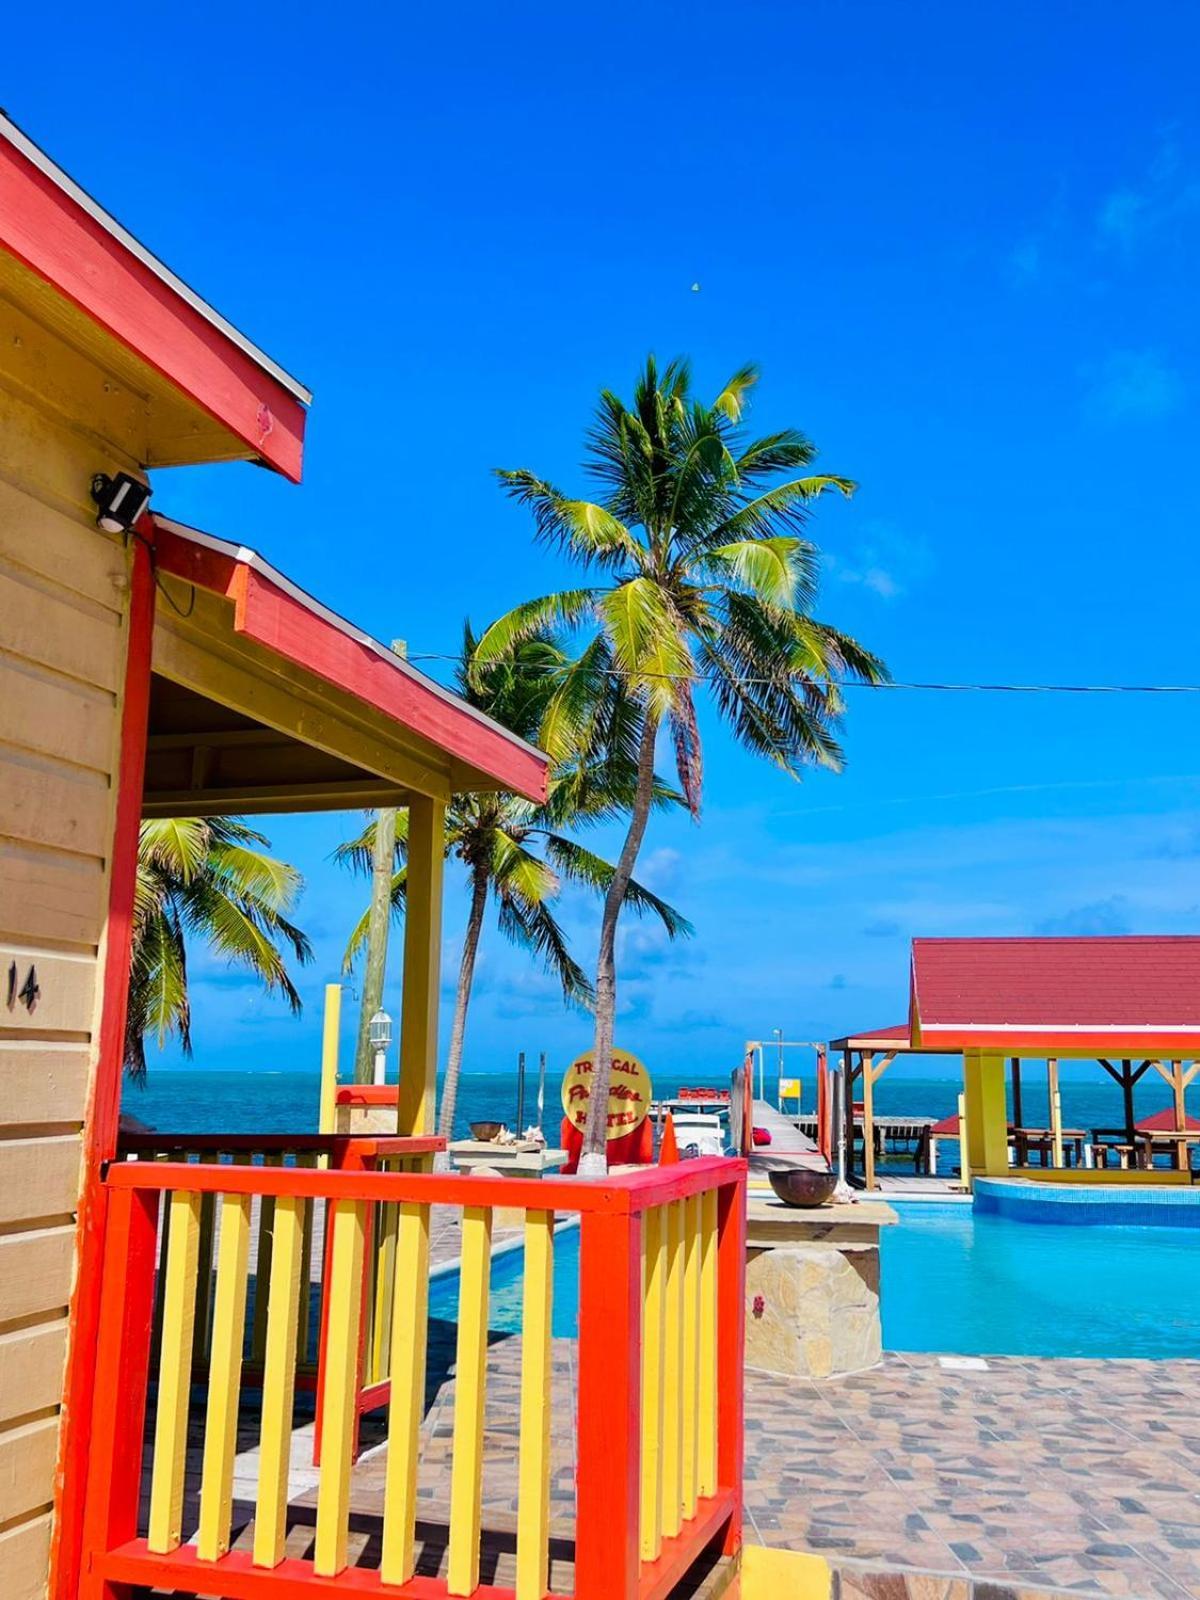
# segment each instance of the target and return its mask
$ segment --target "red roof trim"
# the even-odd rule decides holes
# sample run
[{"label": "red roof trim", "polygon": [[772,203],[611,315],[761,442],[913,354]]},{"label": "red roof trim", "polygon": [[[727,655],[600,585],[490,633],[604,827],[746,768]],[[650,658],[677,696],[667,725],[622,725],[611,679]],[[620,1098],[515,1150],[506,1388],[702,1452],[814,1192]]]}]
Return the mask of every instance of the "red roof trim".
[{"label": "red roof trim", "polygon": [[306,413],[299,386],[291,388],[261,364],[266,359],[232,330],[166,274],[98,208],[76,197],[82,193],[7,122],[0,123],[0,244],[237,436],[264,462],[294,481],[300,479]]},{"label": "red roof trim", "polygon": [[389,716],[458,761],[482,771],[499,786],[538,803],[545,799],[548,758],[431,680],[390,651],[319,604],[249,550],[232,546],[155,516],[157,569],[233,600],[235,631]]}]

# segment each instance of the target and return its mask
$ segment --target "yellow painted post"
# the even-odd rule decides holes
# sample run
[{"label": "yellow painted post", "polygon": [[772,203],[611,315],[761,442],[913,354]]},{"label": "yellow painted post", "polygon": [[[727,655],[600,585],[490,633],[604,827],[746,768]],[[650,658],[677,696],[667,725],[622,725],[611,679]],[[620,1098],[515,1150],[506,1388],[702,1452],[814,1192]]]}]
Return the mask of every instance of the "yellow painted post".
[{"label": "yellow painted post", "polygon": [[152,1553],[168,1554],[182,1542],[182,1517],[195,1312],[200,1203],[199,1193],[174,1192],[169,1201],[170,1218],[163,1303],[156,1424],[147,1541]]},{"label": "yellow painted post", "polygon": [[964,1186],[969,1193],[972,1186],[970,1156],[970,1146],[966,1097],[965,1092],[958,1095],[959,1143],[961,1179]]},{"label": "yellow painted post", "polygon": [[[338,1065],[342,988],[341,984],[327,984],[325,990],[322,1044],[319,1130],[322,1135],[336,1133],[336,1096],[338,1084]],[[321,1167],[328,1167],[328,1156],[321,1156]]]},{"label": "yellow painted post", "polygon": [[376,1224],[377,1235],[372,1338],[372,1373],[374,1382],[382,1382],[390,1370],[390,1348],[393,1314],[393,1298],[398,1220],[398,1205],[389,1202],[379,1205]]},{"label": "yellow painted post", "polygon": [[516,1581],[516,1600],[543,1600],[549,1584],[550,1449],[554,1212],[531,1211],[526,1214],[524,1259]]},{"label": "yellow painted post", "polygon": [[[255,1298],[252,1333],[252,1358],[261,1364],[265,1351],[266,1329],[273,1242],[276,1200],[274,1196],[263,1195],[259,1203],[259,1222],[255,1274]],[[265,1157],[265,1167],[279,1167],[282,1163],[281,1155],[273,1154]]]},{"label": "yellow painted post", "polygon": [[673,1537],[680,1532],[682,1505],[683,1379],[682,1368],[684,1264],[682,1203],[677,1201],[665,1206],[667,1244],[666,1259],[663,1386],[662,1531],[664,1537]]},{"label": "yellow painted post", "polygon": [[[217,1194],[204,1194],[201,1201],[201,1217],[198,1250],[197,1283],[196,1340],[201,1360],[206,1362],[210,1356],[209,1334],[211,1321],[211,1305],[213,1289],[213,1259]],[[200,1156],[200,1165],[213,1165],[218,1163],[220,1157],[215,1153],[206,1153]]]},{"label": "yellow painted post", "polygon": [[[275,1209],[261,1411],[260,1458],[253,1549],[254,1565],[274,1568],[284,1559],[287,1525],[288,1479],[291,1451],[300,1285],[305,1225],[303,1200],[293,1196],[280,1196]],[[330,1314],[337,1315],[335,1302]]]},{"label": "yellow painted post", "polygon": [[389,1416],[381,1570],[383,1583],[400,1585],[414,1575],[419,1433],[424,1407],[427,1340],[430,1207],[404,1201],[399,1207],[396,1266],[393,1289]]},{"label": "yellow painted post", "polygon": [[1004,1176],[1008,1171],[1008,1130],[1004,1055],[979,1051],[967,1051],[964,1056],[964,1083],[969,1134],[968,1145],[971,1171],[975,1175]]},{"label": "yellow painted post", "polygon": [[400,1041],[400,1075],[396,1128],[400,1135],[419,1136],[433,1131],[436,1084],[445,802],[414,794],[410,802]]},{"label": "yellow painted post", "polygon": [[237,1445],[237,1428],[244,1340],[252,1197],[229,1195],[222,1198],[219,1231],[217,1277],[213,1311],[213,1330],[210,1359],[197,1545],[201,1560],[218,1560],[230,1547],[233,1471]]},{"label": "yellow painted post", "polygon": [[[298,1290],[298,1333],[297,1358],[302,1365],[307,1362],[312,1314],[312,1272],[314,1229],[315,1201],[306,1201],[303,1206],[303,1234],[301,1252],[300,1280]],[[310,1169],[316,1166],[318,1159],[311,1155],[303,1155],[298,1158],[297,1166]]]},{"label": "yellow painted post", "polygon": [[322,1423],[322,1450],[314,1554],[314,1573],[321,1577],[335,1577],[347,1564],[351,1469],[356,1425],[359,1340],[366,1223],[365,1204],[342,1201],[332,1204],[333,1245],[329,1287],[330,1312],[325,1353],[325,1387]]},{"label": "yellow painted post", "polygon": [[467,1206],[463,1213],[451,1483],[447,1588],[450,1595],[471,1596],[479,1584],[482,1476],[486,1382],[487,1333],[492,1220],[491,1209]]},{"label": "yellow painted post", "polygon": [[641,1485],[640,1540],[642,1560],[655,1561],[661,1553],[662,1531],[662,1483],[665,1301],[667,1266],[666,1208],[660,1205],[645,1211],[643,1227],[644,1256]]},{"label": "yellow painted post", "polygon": [[682,1201],[684,1265],[682,1377],[682,1473],[681,1492],[684,1520],[690,1520],[696,1513],[698,1487],[700,1259],[700,1196],[695,1194]]},{"label": "yellow painted post", "polygon": [[699,1368],[699,1391],[698,1494],[706,1498],[715,1494],[717,1487],[718,1391],[717,1342],[718,1318],[717,1281],[718,1266],[717,1247],[718,1199],[716,1190],[707,1190],[701,1198],[700,1323]]}]

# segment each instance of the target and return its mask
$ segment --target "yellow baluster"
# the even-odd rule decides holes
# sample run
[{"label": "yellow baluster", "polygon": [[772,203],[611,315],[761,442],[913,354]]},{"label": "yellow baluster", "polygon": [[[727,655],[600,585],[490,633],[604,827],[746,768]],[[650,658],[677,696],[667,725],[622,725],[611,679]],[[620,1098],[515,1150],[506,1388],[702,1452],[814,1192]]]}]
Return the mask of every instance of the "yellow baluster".
[{"label": "yellow baluster", "polygon": [[148,1548],[155,1553],[169,1553],[182,1542],[182,1517],[195,1312],[200,1210],[200,1197],[198,1193],[172,1192],[169,1203],[169,1229],[164,1282],[158,1397],[148,1530]]},{"label": "yellow baluster", "polygon": [[698,1494],[703,1497],[713,1496],[717,1487],[717,1235],[718,1201],[717,1190],[708,1190],[701,1198],[700,1322],[699,1385]]},{"label": "yellow baluster", "polygon": [[251,1212],[250,1196],[225,1196],[221,1204],[217,1272],[202,1472],[198,1550],[200,1558],[214,1561],[227,1552],[230,1545],[233,1470],[237,1444],[237,1427],[244,1341]]},{"label": "yellow baluster", "polygon": [[300,1282],[305,1225],[303,1200],[283,1195],[276,1201],[263,1380],[259,1475],[252,1560],[257,1566],[274,1567],[284,1558],[287,1526],[288,1476],[291,1449]]},{"label": "yellow baluster", "polygon": [[696,1515],[698,1474],[700,1262],[699,1235],[700,1198],[697,1194],[682,1201],[684,1266],[683,1277],[682,1397],[682,1454],[681,1491],[684,1519],[689,1520]]},{"label": "yellow baluster", "polygon": [[524,1259],[517,1552],[516,1567],[516,1600],[542,1600],[548,1589],[550,1484],[550,1396],[552,1376],[552,1337],[554,1213],[533,1211],[526,1213]]},{"label": "yellow baluster", "polygon": [[357,1416],[358,1357],[365,1241],[365,1204],[340,1201],[332,1206],[333,1247],[329,1289],[330,1311],[325,1356],[326,1370],[322,1432],[322,1450],[313,1569],[318,1577],[335,1577],[347,1564],[351,1469]]},{"label": "yellow baluster", "polygon": [[467,1206],[463,1213],[450,1510],[449,1551],[447,1586],[451,1595],[471,1596],[479,1584],[481,1504],[492,1212],[488,1209]]},{"label": "yellow baluster", "polygon": [[[301,1364],[307,1363],[312,1312],[312,1271],[315,1201],[305,1201],[303,1209],[303,1235],[301,1249],[298,1316],[298,1359]],[[317,1163],[317,1158],[311,1154],[298,1157],[297,1166],[306,1169],[313,1169]]]},{"label": "yellow baluster", "polygon": [[[261,1363],[265,1350],[268,1292],[272,1257],[275,1196],[265,1195],[260,1200],[258,1236],[255,1275],[255,1299],[251,1348],[253,1361]],[[265,1156],[264,1163],[265,1168],[279,1167],[283,1161],[279,1154]]]},{"label": "yellow baluster", "polygon": [[385,1583],[402,1584],[413,1576],[415,1566],[414,1535],[416,1518],[419,1432],[424,1408],[427,1338],[430,1207],[407,1202],[399,1205],[397,1251],[393,1290],[389,1419],[381,1577]]},{"label": "yellow baluster", "polygon": [[642,1401],[641,1523],[641,1556],[644,1561],[656,1560],[661,1552],[662,1524],[662,1488],[664,1345],[664,1325],[667,1252],[665,1233],[666,1215],[664,1206],[648,1209],[643,1220],[644,1279]]},{"label": "yellow baluster", "polygon": [[[204,1194],[201,1201],[201,1219],[198,1252],[197,1283],[196,1340],[201,1361],[211,1360],[210,1336],[213,1284],[213,1264],[217,1194]],[[200,1156],[200,1165],[211,1165],[219,1164],[219,1154],[206,1153]]]},{"label": "yellow baluster", "polygon": [[678,1535],[682,1524],[683,1375],[682,1371],[684,1260],[682,1202],[675,1201],[665,1207],[667,1232],[663,1382],[664,1412],[662,1463],[662,1534],[667,1537]]}]

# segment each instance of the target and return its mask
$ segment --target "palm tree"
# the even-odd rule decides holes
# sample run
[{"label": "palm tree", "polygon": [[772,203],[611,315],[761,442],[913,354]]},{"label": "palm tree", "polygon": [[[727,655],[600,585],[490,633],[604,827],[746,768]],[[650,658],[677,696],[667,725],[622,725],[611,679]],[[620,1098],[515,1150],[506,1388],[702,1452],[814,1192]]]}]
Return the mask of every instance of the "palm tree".
[{"label": "palm tree", "polygon": [[[630,807],[637,784],[636,764],[629,743],[629,706],[611,696],[604,719],[595,721],[589,745],[567,748],[551,769],[547,802],[539,806],[505,793],[452,795],[446,817],[445,854],[462,862],[467,873],[468,907],[438,1124],[439,1135],[452,1137],[473,979],[489,899],[496,907],[499,929],[510,941],[535,953],[558,979],[566,1002],[590,1007],[593,986],[574,957],[552,907],[566,882],[606,893],[617,869],[562,831],[614,819]],[[476,640],[467,626],[457,673],[458,687],[468,701],[523,737],[532,736],[544,719],[548,702],[575,673],[575,666],[545,630],[521,640],[509,660],[478,674],[471,669]],[[629,881],[625,898],[636,911],[657,915],[670,939],[691,933],[690,925],[675,909],[636,881]],[[375,823],[373,816],[356,838],[339,847],[336,857],[364,874],[371,870]],[[408,814],[402,812],[397,823],[397,866],[392,885],[392,905],[398,913],[404,905]],[[349,967],[365,942],[369,915],[365,911],[349,938],[345,960]],[[679,803],[683,797],[656,781],[652,786],[652,804]]]},{"label": "palm tree", "polygon": [[296,868],[265,853],[270,840],[233,817],[150,820],[141,823],[134,907],[133,941],[125,1047],[125,1067],[136,1080],[146,1074],[145,1036],[153,1030],[160,1048],[171,1034],[178,1037],[186,1054],[191,1055],[191,1019],[187,969],[187,940],[202,937],[219,954],[256,975],[268,990],[282,993],[294,1014],[301,1011],[301,1000],[287,969],[284,946],[300,964],[312,959],[307,936],[286,917],[303,884]]},{"label": "palm tree", "polygon": [[581,1171],[602,1172],[616,992],[616,929],[651,810],[656,742],[662,729],[670,734],[679,781],[694,816],[699,814],[702,766],[695,691],[703,683],[739,742],[797,777],[806,764],[840,768],[843,756],[833,731],[843,711],[841,680],[882,681],[887,669],[850,637],[813,618],[819,552],[802,534],[814,502],[829,491],[849,496],[856,485],[844,477],[806,474],[817,452],[805,435],[790,429],[749,440],[740,425],[758,370],[749,365],[736,372],[710,405],[694,396],[688,362],[673,360],[660,375],[652,356],[637,381],[631,406],[604,390],[587,441],[586,473],[598,489],[596,501],[573,498],[529,470],[498,472],[509,496],[532,510],[537,538],[565,553],[600,581],[517,605],[486,632],[475,653],[479,671],[510,657],[524,639],[547,627],[594,630],[544,715],[539,736],[552,757],[585,739],[605,700],[596,684],[616,685],[638,714],[637,783],[625,841],[605,897],[596,976],[594,1079]]}]

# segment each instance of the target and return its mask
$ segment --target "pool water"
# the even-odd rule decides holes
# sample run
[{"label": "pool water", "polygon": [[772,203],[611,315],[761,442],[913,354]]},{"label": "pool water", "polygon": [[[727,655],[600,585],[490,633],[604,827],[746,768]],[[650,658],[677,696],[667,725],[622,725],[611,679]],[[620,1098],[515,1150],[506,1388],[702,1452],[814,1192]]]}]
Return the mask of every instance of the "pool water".
[{"label": "pool water", "polygon": [[1159,1227],[1030,1223],[974,1212],[971,1206],[915,1202],[896,1206],[902,1222],[884,1231],[882,1251],[883,1345],[894,1350],[1010,1355],[1166,1358],[1200,1356],[1200,1230]]},{"label": "pool water", "polygon": [[[1200,1230],[1155,1227],[1030,1224],[996,1216],[974,1214],[971,1206],[918,1202],[896,1206],[902,1222],[883,1231],[882,1264],[883,1339],[886,1349],[957,1354],[1165,1358],[1200,1357]],[[555,1336],[574,1337],[578,1318],[579,1230],[563,1230],[556,1242],[553,1329]],[[499,1333],[521,1330],[521,1252],[498,1255],[493,1266],[489,1326]],[[453,1273],[430,1283],[431,1316],[453,1322],[457,1313],[458,1277]]]}]

